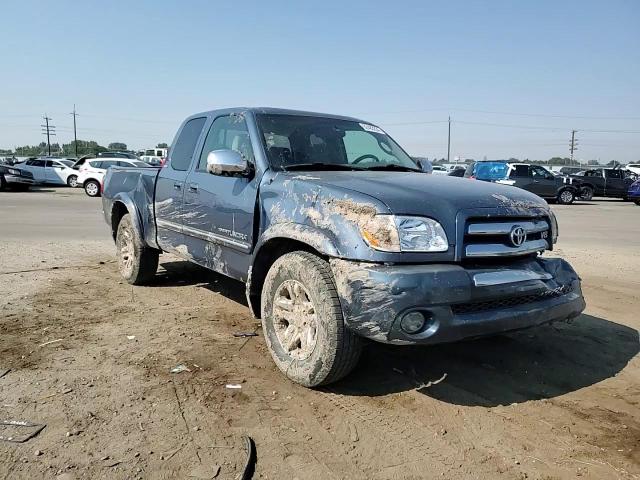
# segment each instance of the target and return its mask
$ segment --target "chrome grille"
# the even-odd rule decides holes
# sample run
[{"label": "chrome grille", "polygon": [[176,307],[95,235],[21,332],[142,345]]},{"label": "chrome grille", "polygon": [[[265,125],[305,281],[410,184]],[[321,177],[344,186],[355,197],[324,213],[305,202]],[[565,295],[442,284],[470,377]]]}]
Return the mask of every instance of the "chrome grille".
[{"label": "chrome grille", "polygon": [[[463,254],[465,258],[511,257],[526,255],[545,250],[549,247],[549,240],[551,236],[549,220],[543,218],[527,219],[507,219],[503,218],[494,220],[488,219],[469,219],[465,227],[464,238],[464,247]],[[516,246],[510,239],[511,233],[516,227],[521,227],[526,233],[526,240],[520,245]]]}]

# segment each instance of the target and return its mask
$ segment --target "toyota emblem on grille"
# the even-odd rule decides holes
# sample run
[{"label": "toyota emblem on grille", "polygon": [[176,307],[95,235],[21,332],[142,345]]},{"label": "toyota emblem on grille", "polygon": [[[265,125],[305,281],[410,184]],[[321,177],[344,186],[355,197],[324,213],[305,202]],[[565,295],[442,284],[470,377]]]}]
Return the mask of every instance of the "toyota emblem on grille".
[{"label": "toyota emblem on grille", "polygon": [[527,234],[523,227],[517,225],[512,228],[510,235],[510,240],[514,247],[518,247],[522,245],[526,240]]}]

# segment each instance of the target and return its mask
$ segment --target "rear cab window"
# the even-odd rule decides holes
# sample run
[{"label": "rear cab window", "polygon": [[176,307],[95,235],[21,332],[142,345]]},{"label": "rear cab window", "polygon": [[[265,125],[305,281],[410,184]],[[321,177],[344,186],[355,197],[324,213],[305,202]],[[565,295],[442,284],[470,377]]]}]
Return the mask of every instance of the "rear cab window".
[{"label": "rear cab window", "polygon": [[171,151],[169,164],[174,170],[183,171],[188,170],[194,155],[195,149],[207,117],[198,117],[187,121],[180,133]]},{"label": "rear cab window", "polygon": [[515,165],[509,176],[509,178],[518,178],[529,177],[529,166],[527,165]]}]

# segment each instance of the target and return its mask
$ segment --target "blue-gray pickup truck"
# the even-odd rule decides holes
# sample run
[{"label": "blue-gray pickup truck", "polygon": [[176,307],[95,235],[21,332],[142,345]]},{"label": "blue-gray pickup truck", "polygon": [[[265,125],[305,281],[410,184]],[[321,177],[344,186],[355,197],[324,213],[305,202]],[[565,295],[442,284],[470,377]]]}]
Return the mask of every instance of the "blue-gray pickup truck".
[{"label": "blue-gray pickup truck", "polygon": [[585,307],[578,275],[565,260],[543,256],[557,242],[558,228],[555,216],[544,200],[533,194],[514,187],[426,173],[388,134],[373,124],[349,117],[267,108],[240,108],[205,112],[188,117],[180,127],[163,169],[109,168],[102,191],[104,215],[116,244],[120,273],[131,285],[152,282],[161,253],[168,252],[245,283],[248,304],[255,318],[261,318],[266,343],[279,369],[292,380],[307,386],[327,384],[348,375],[358,361],[364,339],[395,344],[437,344],[495,334],[577,317]]}]

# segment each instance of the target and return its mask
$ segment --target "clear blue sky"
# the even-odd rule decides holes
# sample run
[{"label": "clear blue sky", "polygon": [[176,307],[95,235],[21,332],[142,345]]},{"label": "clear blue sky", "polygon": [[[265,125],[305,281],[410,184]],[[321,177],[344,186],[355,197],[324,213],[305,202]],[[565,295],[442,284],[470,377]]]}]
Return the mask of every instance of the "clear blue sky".
[{"label": "clear blue sky", "polygon": [[70,110],[77,104],[80,139],[124,142],[135,149],[171,141],[180,120],[193,112],[236,105],[287,107],[360,116],[383,127],[414,155],[446,157],[447,115],[452,117],[452,157],[493,158],[516,157],[538,159],[567,155],[571,129],[577,129],[580,143],[577,159],[640,161],[640,1],[489,1],[483,2],[361,1],[282,2],[277,0],[220,2],[208,1],[24,1],[4,2],[0,8],[2,23],[0,90],[0,148],[41,142],[40,117],[46,111],[58,127],[58,139],[66,143],[72,139]]}]

